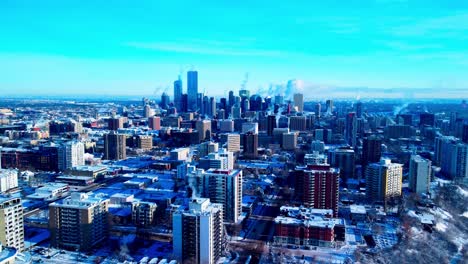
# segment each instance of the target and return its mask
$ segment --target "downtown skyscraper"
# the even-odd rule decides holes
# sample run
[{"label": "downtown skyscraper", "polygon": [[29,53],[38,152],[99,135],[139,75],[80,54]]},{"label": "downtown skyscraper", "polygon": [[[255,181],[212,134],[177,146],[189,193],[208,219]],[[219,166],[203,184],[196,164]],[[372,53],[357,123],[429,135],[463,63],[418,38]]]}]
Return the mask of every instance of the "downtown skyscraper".
[{"label": "downtown skyscraper", "polygon": [[182,86],[182,81],[179,75],[179,79],[174,81],[173,85],[174,87],[174,104],[178,112],[182,110],[182,93],[183,95]]},{"label": "downtown skyscraper", "polygon": [[187,84],[188,104],[188,109],[195,110],[199,109],[198,108],[197,102],[198,90],[198,72],[196,71],[188,71],[187,74]]},{"label": "downtown skyscraper", "polygon": [[357,139],[357,121],[356,114],[355,112],[351,112],[347,114],[346,118],[345,135],[345,139],[348,144],[352,147],[356,147]]}]

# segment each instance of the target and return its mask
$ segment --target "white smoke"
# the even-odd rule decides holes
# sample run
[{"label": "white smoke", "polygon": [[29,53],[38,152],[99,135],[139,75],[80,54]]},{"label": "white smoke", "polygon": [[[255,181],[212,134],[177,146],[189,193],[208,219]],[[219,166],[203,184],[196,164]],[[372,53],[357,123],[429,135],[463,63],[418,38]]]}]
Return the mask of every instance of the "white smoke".
[{"label": "white smoke", "polygon": [[404,109],[408,107],[409,103],[404,103],[403,105],[395,106],[394,109],[394,115],[397,115],[401,113]]},{"label": "white smoke", "polygon": [[196,187],[196,177],[198,176],[189,176],[188,179],[188,185],[189,187],[192,191],[192,197],[190,198],[197,198],[199,197],[197,188]]},{"label": "white smoke", "polygon": [[123,236],[120,243],[120,247],[119,258],[128,261],[133,261],[133,257],[129,254],[130,252],[128,248],[128,244],[132,243],[135,239],[135,235],[125,235],[127,236]]}]

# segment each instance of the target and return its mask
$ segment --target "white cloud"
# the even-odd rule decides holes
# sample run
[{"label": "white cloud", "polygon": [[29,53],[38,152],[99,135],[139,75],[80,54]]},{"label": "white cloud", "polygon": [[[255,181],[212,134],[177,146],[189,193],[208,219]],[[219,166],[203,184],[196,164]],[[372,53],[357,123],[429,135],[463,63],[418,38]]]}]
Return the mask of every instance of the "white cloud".
[{"label": "white cloud", "polygon": [[467,39],[468,25],[468,13],[459,13],[454,15],[439,17],[430,18],[415,22],[415,23],[395,27],[391,29],[391,33],[398,36],[424,36],[433,38],[436,37],[458,37],[463,39]]},{"label": "white cloud", "polygon": [[123,45],[136,48],[168,52],[185,53],[212,55],[239,56],[275,57],[285,56],[287,54],[281,51],[261,49],[256,49],[245,47],[241,47],[238,45],[232,43],[215,41],[205,42],[196,40],[198,41],[180,42],[128,42]]},{"label": "white cloud", "polygon": [[413,44],[408,42],[400,41],[387,41],[382,43],[384,44],[384,45],[393,49],[401,51],[413,51],[431,49],[439,49],[443,48],[443,45],[437,43],[419,44]]}]

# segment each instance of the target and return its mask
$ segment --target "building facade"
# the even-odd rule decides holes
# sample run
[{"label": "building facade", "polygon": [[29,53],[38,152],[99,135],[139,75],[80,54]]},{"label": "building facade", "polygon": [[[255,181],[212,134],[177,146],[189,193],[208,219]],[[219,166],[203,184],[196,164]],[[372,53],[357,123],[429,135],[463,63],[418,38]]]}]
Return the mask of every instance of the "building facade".
[{"label": "building facade", "polygon": [[16,170],[4,169],[0,169],[0,192],[3,193],[7,191],[18,187],[18,171]]},{"label": "building facade", "polygon": [[189,173],[188,176],[190,185],[193,189],[193,196],[208,198],[213,202],[223,204],[224,220],[227,222],[232,222],[236,223],[238,220],[242,211],[242,170],[233,170],[211,169],[207,170],[197,169]]},{"label": "building facade", "polygon": [[274,243],[280,245],[289,244],[303,246],[316,246],[327,247],[332,246],[335,241],[344,241],[345,231],[344,221],[341,219],[331,218],[332,210],[315,209],[300,207],[292,207],[282,206],[280,209],[280,216],[275,217],[275,228]]},{"label": "building facade", "polygon": [[295,195],[297,200],[302,203],[302,205],[318,209],[329,209],[333,210],[333,216],[337,217],[338,213],[339,187],[339,176],[340,174],[339,169],[332,168],[327,164],[322,164],[318,165],[309,165],[306,167],[296,167],[294,172],[295,184]]},{"label": "building facade", "polygon": [[82,142],[75,141],[71,141],[63,144],[58,149],[58,166],[59,170],[64,171],[71,168],[78,166],[82,166],[85,164],[84,157],[85,150],[84,145]]},{"label": "building facade", "polygon": [[50,242],[53,247],[68,249],[73,250],[88,251],[98,244],[104,241],[108,234],[108,206],[109,200],[102,198],[93,196],[83,193],[72,193],[70,196],[60,201],[49,204],[49,216]]},{"label": "building facade", "polygon": [[418,155],[413,155],[410,160],[409,169],[409,187],[413,192],[420,193],[428,193],[429,191],[431,175],[431,161],[423,158]]},{"label": "building facade", "polygon": [[127,136],[123,134],[118,134],[114,132],[111,132],[111,133],[104,135],[104,159],[109,160],[119,160],[126,159],[126,138]]},{"label": "building facade", "polygon": [[24,232],[23,211],[23,207],[20,198],[6,197],[0,196],[0,241],[1,245],[8,247],[14,248],[19,251],[24,251]]},{"label": "building facade", "polygon": [[180,263],[213,264],[217,263],[222,254],[224,248],[223,225],[223,209],[221,204],[211,203],[209,199],[199,198],[191,200],[188,210],[179,210],[173,213],[172,219],[173,231],[173,253]]},{"label": "building facade", "polygon": [[369,201],[380,202],[384,202],[392,198],[400,197],[402,193],[402,164],[393,163],[388,159],[381,159],[380,163],[375,163],[369,164],[366,168],[365,172],[366,180],[366,195]]}]

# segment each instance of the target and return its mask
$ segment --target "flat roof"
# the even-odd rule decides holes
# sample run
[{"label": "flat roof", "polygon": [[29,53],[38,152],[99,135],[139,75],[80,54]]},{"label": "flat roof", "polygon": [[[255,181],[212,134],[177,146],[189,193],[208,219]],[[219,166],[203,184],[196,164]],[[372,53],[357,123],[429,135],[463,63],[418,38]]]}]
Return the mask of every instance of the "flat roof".
[{"label": "flat roof", "polygon": [[61,175],[63,176],[59,176],[55,179],[69,179],[86,180],[92,180],[95,178],[86,176],[81,176],[65,175]]},{"label": "flat roof", "polygon": [[81,166],[77,166],[72,168],[72,170],[88,171],[92,171],[95,172],[103,170],[107,170],[107,166],[97,166],[99,165],[93,166],[88,165],[85,165]]},{"label": "flat roof", "polygon": [[335,225],[339,225],[344,224],[344,220],[335,218],[325,218],[317,216],[311,216],[311,218],[307,219],[299,219],[291,217],[283,216],[279,216],[275,218],[275,223],[278,223],[294,225],[303,225],[309,227],[333,228],[334,228]]},{"label": "flat roof", "polygon": [[47,183],[47,184],[37,189],[36,188],[36,192],[41,191],[52,191],[61,188],[67,187],[69,185],[65,183],[50,182],[52,183]]},{"label": "flat roof", "polygon": [[366,214],[366,210],[365,206],[359,205],[350,205],[350,209],[351,213],[356,214]]}]

